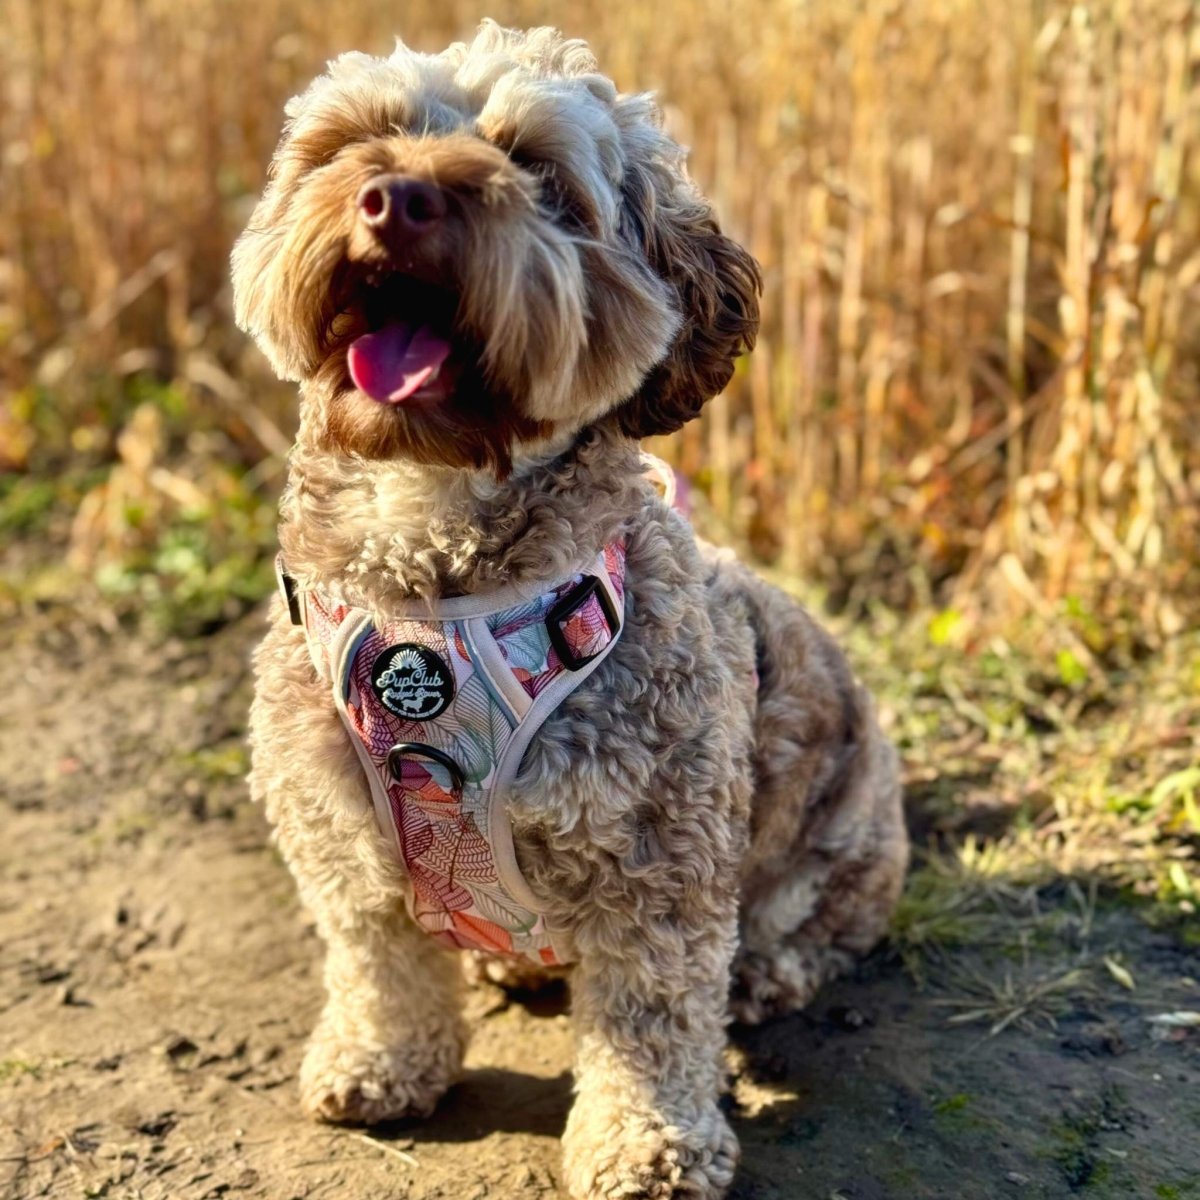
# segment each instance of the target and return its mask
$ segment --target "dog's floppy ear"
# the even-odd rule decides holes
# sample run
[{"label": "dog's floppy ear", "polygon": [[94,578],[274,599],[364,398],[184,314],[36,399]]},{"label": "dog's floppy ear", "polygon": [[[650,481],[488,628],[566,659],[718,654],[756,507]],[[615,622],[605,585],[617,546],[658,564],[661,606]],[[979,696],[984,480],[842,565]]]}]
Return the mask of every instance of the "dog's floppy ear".
[{"label": "dog's floppy ear", "polygon": [[680,317],[679,330],[665,358],[649,372],[636,394],[614,412],[622,431],[634,439],[672,432],[699,414],[703,404],[720,392],[732,376],[736,357],[753,347],[758,327],[761,274],[757,263],[741,246],[721,233],[712,208],[690,181],[662,168],[632,171],[625,181],[624,214],[629,237],[639,242],[652,268],[674,290]]}]

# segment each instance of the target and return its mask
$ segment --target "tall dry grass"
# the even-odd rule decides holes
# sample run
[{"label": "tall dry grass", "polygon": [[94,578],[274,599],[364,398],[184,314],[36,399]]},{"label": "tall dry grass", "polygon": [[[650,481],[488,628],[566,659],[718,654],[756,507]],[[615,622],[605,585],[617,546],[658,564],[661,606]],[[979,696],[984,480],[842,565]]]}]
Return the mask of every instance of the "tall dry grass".
[{"label": "tall dry grass", "polygon": [[[940,596],[963,608],[1055,614],[1065,602],[1097,613],[1132,612],[1149,635],[1177,628],[1195,609],[1200,461],[1200,242],[1200,24],[1192,0],[683,0],[553,3],[498,0],[489,13],[509,23],[551,22],[589,38],[621,87],[660,89],[699,178],[765,267],[765,318],[759,346],[726,394],[666,449],[696,481],[718,523],[784,569],[825,579],[841,598]],[[197,414],[216,415],[249,460],[278,454],[291,403],[229,326],[226,252],[262,179],[286,97],[341,48],[387,49],[393,32],[426,49],[470,31],[481,10],[462,1],[294,0],[2,0],[0,52],[0,374],[5,392],[0,458],[17,471],[31,459],[30,396],[51,394],[72,413],[83,441],[107,436],[87,400],[97,378],[148,371],[177,380]]]}]

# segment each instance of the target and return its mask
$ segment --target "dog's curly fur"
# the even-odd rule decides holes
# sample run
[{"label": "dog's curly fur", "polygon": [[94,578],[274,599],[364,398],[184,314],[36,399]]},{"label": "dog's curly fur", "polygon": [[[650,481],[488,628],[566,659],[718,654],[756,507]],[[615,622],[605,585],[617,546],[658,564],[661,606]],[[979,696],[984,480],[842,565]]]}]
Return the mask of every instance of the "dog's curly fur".
[{"label": "dog's curly fur", "polygon": [[[578,1040],[577,1097],[564,1134],[566,1184],[576,1198],[721,1196],[732,1178],[738,1147],[718,1104],[727,1014],[750,1023],[795,1008],[883,932],[907,863],[895,757],[836,646],[795,603],[695,536],[645,480],[634,438],[676,429],[724,386],[756,331],[759,276],[754,260],[720,231],[649,96],[619,94],[583,45],[544,28],[521,34],[486,22],[473,42],[430,57],[399,47],[387,60],[346,54],[292,103],[268,187],[233,256],[236,312],[281,374],[301,382],[301,422],[282,511],[281,544],[291,573],[385,619],[396,602],[557,581],[619,535],[627,540],[626,625],[614,652],[545,724],[527,753],[509,803],[518,861],[551,926],[569,930],[578,953],[571,984]],[[257,659],[252,781],[326,945],[327,1003],[300,1073],[304,1107],[324,1120],[369,1122],[429,1112],[459,1071],[466,1036],[459,1005],[461,966],[408,919],[400,865],[377,826],[361,767],[296,629],[279,603]],[[431,312],[453,340],[448,390],[438,403],[377,404],[352,386],[346,352],[380,305]],[[403,255],[363,228],[354,197],[378,172],[396,172],[434,184],[448,200],[445,220]]]}]

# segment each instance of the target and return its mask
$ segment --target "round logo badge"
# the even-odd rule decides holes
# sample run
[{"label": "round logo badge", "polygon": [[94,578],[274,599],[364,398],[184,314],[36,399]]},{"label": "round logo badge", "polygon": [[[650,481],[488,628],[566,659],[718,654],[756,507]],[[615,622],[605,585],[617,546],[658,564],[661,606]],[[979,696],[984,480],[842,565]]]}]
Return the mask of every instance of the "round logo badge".
[{"label": "round logo badge", "polygon": [[392,713],[405,720],[427,721],[442,713],[454,697],[454,673],[440,656],[428,648],[414,643],[401,643],[388,648],[378,655],[372,665],[370,675],[372,688],[382,704]]}]

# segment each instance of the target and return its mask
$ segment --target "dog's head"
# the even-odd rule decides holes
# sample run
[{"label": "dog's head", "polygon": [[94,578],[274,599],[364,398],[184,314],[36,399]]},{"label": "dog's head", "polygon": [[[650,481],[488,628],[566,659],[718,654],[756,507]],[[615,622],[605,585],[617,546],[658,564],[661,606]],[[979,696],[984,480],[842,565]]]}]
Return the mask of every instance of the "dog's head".
[{"label": "dog's head", "polygon": [[544,28],[521,34],[488,22],[473,41],[430,57],[399,46],[389,59],[345,54],[287,107],[288,124],[272,165],[268,186],[232,257],[238,324],[254,335],[281,376],[304,382],[316,435],[332,448],[370,458],[402,456],[421,462],[509,470],[514,452],[607,418],[633,438],[677,429],[728,383],[736,356],[754,343],[760,279],[754,259],[719,231],[711,208],[686,176],[681,149],[662,131],[660,112],[650,96],[618,94],[584,45]]}]

